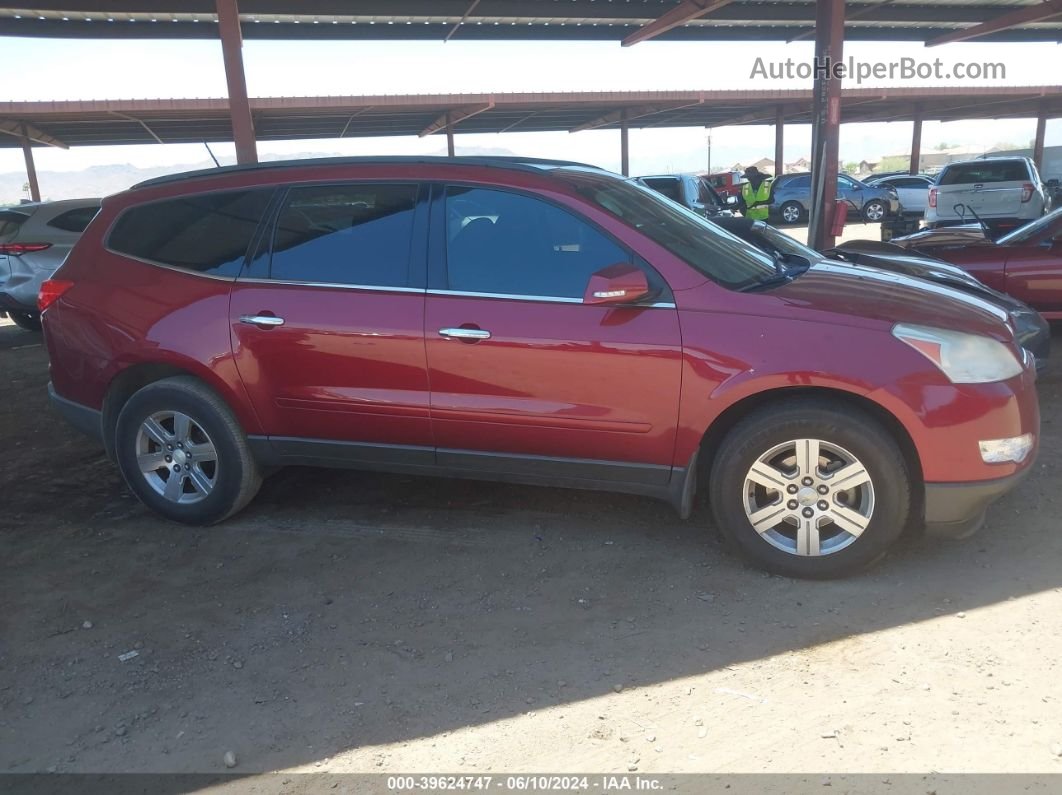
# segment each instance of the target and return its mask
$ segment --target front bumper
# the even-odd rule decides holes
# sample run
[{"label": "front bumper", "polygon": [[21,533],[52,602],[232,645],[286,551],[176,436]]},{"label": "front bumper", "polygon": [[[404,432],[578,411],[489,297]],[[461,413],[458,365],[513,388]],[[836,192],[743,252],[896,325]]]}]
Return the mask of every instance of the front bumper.
[{"label": "front bumper", "polygon": [[960,483],[925,483],[925,523],[927,532],[936,536],[952,538],[964,538],[976,532],[983,523],[988,506],[1015,488],[1027,475],[1032,467],[1028,467],[1013,475],[995,480]]}]

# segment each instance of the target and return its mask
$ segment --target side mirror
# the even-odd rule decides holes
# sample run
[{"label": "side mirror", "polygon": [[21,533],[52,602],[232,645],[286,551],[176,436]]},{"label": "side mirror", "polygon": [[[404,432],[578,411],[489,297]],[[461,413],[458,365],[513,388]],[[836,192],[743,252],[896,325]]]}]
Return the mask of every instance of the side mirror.
[{"label": "side mirror", "polygon": [[726,204],[730,206],[738,206],[738,198],[733,195],[729,195],[726,199]]},{"label": "side mirror", "polygon": [[633,303],[649,296],[651,291],[645,273],[634,266],[624,263],[619,263],[600,270],[591,275],[582,302],[589,305],[621,305]]}]

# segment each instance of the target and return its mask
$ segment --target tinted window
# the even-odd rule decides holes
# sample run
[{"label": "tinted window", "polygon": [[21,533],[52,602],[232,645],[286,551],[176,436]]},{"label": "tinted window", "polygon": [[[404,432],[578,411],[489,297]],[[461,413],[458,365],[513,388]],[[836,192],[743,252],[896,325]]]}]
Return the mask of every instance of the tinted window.
[{"label": "tinted window", "polygon": [[27,220],[29,216],[20,212],[10,211],[0,211],[0,241],[8,241],[12,240],[23,223]]},{"label": "tinted window", "polygon": [[887,180],[883,180],[882,183],[899,188],[928,188],[928,182],[923,179],[915,177],[908,177],[904,178],[895,178]]},{"label": "tinted window", "polygon": [[69,210],[60,214],[47,223],[47,225],[64,231],[78,233],[83,232],[87,226],[99,211],[99,206],[90,206]]},{"label": "tinted window", "polygon": [[239,272],[250,243],[272,194],[272,189],[252,190],[195,195],[145,204],[131,208],[121,215],[110,232],[107,244],[113,251],[154,262],[208,274],[234,276]]},{"label": "tinted window", "polygon": [[1029,181],[1030,175],[1026,164],[1021,161],[997,161],[988,160],[947,166],[939,178],[940,185]]},{"label": "tinted window", "polygon": [[446,196],[448,284],[454,290],[511,295],[582,298],[591,273],[617,263],[631,261],[628,254],[598,231],[565,210],[531,197],[495,190],[451,187]]},{"label": "tinted window", "polygon": [[272,252],[270,275],[273,279],[337,284],[394,287],[408,287],[410,255],[417,186],[405,184],[348,184],[296,188],[289,191],[277,221]]},{"label": "tinted window", "polygon": [[647,185],[672,200],[680,203],[684,203],[681,191],[681,186],[680,181],[676,178],[669,177],[667,178],[648,178],[644,180]]},{"label": "tinted window", "polygon": [[659,195],[631,180],[621,180],[610,175],[562,169],[558,169],[552,173],[555,178],[566,181],[581,195],[667,250],[707,277],[731,289],[742,289],[754,286],[776,277],[778,273],[773,258],[686,208],[663,200]]},{"label": "tinted window", "polygon": [[802,175],[785,180],[780,187],[784,187],[786,189],[810,189],[810,175]]}]

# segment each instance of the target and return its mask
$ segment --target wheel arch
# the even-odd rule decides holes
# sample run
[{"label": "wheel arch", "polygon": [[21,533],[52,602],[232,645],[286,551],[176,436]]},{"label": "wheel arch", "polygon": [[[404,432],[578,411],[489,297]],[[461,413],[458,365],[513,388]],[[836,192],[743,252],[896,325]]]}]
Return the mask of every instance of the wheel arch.
[{"label": "wheel arch", "polygon": [[698,480],[702,483],[708,482],[719,445],[728,433],[743,419],[753,413],[775,404],[783,404],[797,397],[808,397],[841,403],[869,414],[883,426],[897,442],[911,475],[913,503],[911,513],[912,518],[922,516],[924,497],[924,486],[920,458],[914,441],[904,424],[888,409],[871,399],[855,393],[830,387],[812,386],[808,387],[782,387],[752,394],[736,401],[717,415],[703,434],[698,449]]},{"label": "wheel arch", "polygon": [[101,412],[101,423],[104,447],[108,457],[114,460],[114,434],[119,414],[126,403],[137,391],[150,384],[172,377],[186,376],[196,379],[214,392],[232,411],[246,432],[253,432],[246,415],[231,388],[214,374],[184,363],[167,361],[133,363],[122,368],[111,380],[104,397]]}]

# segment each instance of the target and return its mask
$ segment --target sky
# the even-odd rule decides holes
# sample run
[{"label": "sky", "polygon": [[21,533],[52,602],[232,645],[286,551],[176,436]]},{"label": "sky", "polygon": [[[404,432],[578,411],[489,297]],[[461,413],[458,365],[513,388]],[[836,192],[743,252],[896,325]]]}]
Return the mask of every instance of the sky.
[{"label": "sky", "polygon": [[[616,42],[288,42],[246,41],[243,48],[250,95],[275,96],[554,91],[759,89],[810,88],[810,80],[756,78],[752,74],[758,55],[770,61],[809,61],[813,50],[810,42],[782,43],[647,42],[625,49]],[[226,89],[219,41],[68,40],[7,38],[0,40],[8,70],[2,97],[8,100],[57,100],[178,97],[224,97]],[[1056,70],[1044,70],[1044,64],[1059,63],[1058,44],[951,44],[929,50],[916,43],[847,42],[844,54],[867,63],[910,57],[920,60],[942,59],[948,72],[955,62],[1000,63],[1006,68],[1005,80],[866,80],[862,86],[973,85],[1040,85],[1057,81]],[[702,128],[632,130],[630,136],[632,172],[718,168],[774,155],[772,126],[713,129],[709,162],[709,131]],[[455,136],[459,155],[462,147],[503,148],[523,155],[576,159],[619,170],[619,134],[615,130],[576,133],[517,133]],[[157,145],[34,150],[38,171],[78,170],[95,165],[126,163],[141,167],[199,163],[207,158],[202,145]],[[439,137],[259,142],[259,155],[304,153],[379,154],[442,153],[446,142]],[[923,152],[945,143],[986,148],[1003,141],[1027,146],[1035,131],[1034,119],[923,124]],[[842,160],[857,161],[910,151],[910,122],[844,125],[841,138]],[[785,156],[790,161],[810,153],[810,126],[794,125],[786,127]],[[24,170],[21,152],[17,148],[0,150],[0,173]],[[1062,144],[1062,120],[1050,120],[1046,145]],[[233,145],[221,142],[211,146],[220,157],[233,158]],[[13,79],[10,64],[33,64]]]}]

